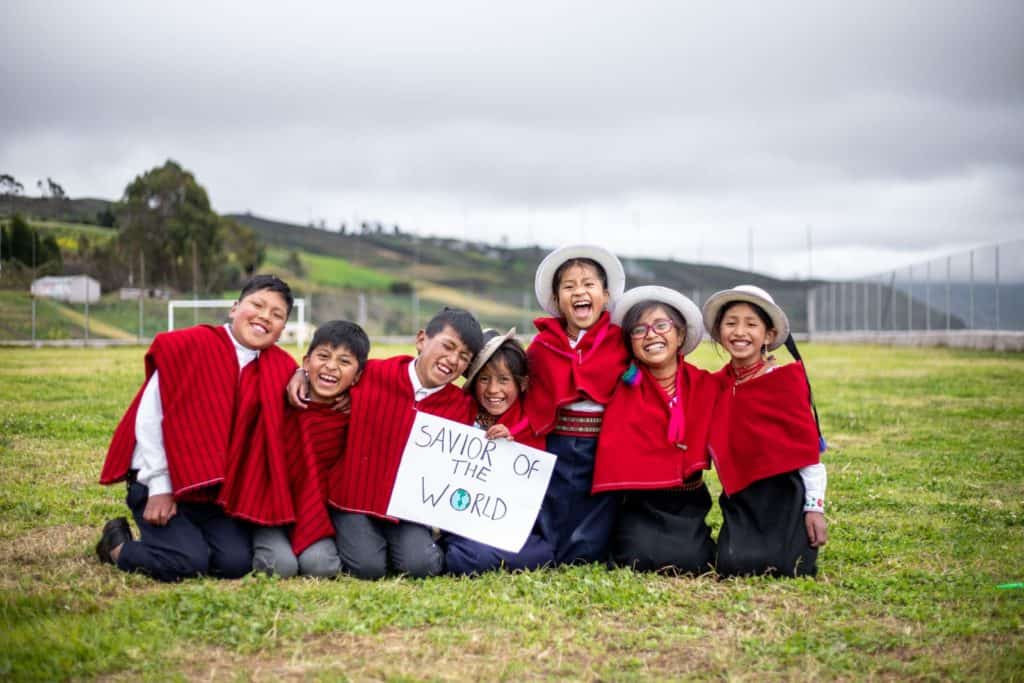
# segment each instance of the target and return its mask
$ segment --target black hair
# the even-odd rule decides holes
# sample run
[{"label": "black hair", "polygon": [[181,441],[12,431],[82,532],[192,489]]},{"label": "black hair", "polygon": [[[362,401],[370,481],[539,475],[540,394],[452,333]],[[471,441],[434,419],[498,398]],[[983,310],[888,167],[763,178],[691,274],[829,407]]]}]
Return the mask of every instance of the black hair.
[{"label": "black hair", "polygon": [[765,326],[766,330],[771,330],[775,329],[774,323],[766,311],[760,306],[754,303],[743,300],[734,300],[728,302],[720,308],[716,316],[712,329],[716,335],[719,334],[719,330],[723,319],[728,310],[739,304],[746,304],[752,307],[752,308]]},{"label": "black hair", "polygon": [[318,327],[310,343],[306,353],[307,358],[318,346],[327,345],[333,348],[345,347],[356,357],[360,371],[364,368],[367,360],[370,346],[369,338],[363,329],[356,323],[344,320],[334,320],[323,324]]},{"label": "black hair", "polygon": [[428,323],[425,329],[426,336],[430,338],[441,332],[446,326],[451,327],[474,356],[479,352],[483,345],[483,334],[478,321],[468,310],[445,306]]},{"label": "black hair", "polygon": [[279,293],[285,300],[287,307],[287,312],[289,316],[292,310],[294,301],[292,292],[288,284],[274,275],[260,274],[252,277],[249,281],[245,283],[238,297],[239,302],[248,295],[258,291],[267,290]]},{"label": "black hair", "polygon": [[651,310],[660,306],[667,312],[668,316],[685,339],[687,327],[687,322],[680,312],[674,307],[664,302],[653,300],[643,300],[633,305],[626,313],[621,324],[621,331],[624,343],[629,353],[633,355],[630,330],[638,324],[641,317]]},{"label": "black hair", "polygon": [[[525,391],[528,374],[528,364],[526,352],[518,341],[513,337],[504,341],[473,378],[473,389],[486,366],[498,359],[503,360],[510,373],[515,379],[520,392]],[[501,334],[495,330],[489,330],[483,334],[484,344]]]},{"label": "black hair", "polygon": [[564,273],[570,268],[574,266],[587,266],[591,267],[596,271],[600,278],[604,289],[608,290],[608,279],[607,274],[603,266],[594,259],[579,257],[575,257],[567,260],[560,264],[554,274],[552,281],[552,291],[556,301],[558,300],[558,293],[561,279]]}]

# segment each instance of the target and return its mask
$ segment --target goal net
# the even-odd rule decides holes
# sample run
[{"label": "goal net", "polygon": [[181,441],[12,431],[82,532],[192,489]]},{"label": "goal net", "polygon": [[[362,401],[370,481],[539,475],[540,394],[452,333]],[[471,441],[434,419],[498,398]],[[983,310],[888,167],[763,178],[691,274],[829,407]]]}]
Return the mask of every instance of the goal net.
[{"label": "goal net", "polygon": [[[168,331],[200,324],[221,324],[227,321],[228,312],[236,300],[231,299],[187,299],[175,300],[168,300],[168,318],[167,327]],[[312,337],[313,327],[306,321],[306,300],[298,297],[294,302],[292,313],[279,341],[280,344],[295,343],[300,353],[304,350],[305,343]]]}]

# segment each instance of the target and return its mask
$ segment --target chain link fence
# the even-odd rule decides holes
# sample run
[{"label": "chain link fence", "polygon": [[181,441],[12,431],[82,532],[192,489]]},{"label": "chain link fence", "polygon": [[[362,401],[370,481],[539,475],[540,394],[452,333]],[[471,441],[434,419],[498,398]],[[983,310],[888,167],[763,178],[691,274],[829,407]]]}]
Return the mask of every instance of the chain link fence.
[{"label": "chain link fence", "polygon": [[808,330],[811,335],[866,332],[881,333],[908,333],[1024,332],[1024,240],[978,248],[856,280],[834,282],[813,288],[808,293]]}]

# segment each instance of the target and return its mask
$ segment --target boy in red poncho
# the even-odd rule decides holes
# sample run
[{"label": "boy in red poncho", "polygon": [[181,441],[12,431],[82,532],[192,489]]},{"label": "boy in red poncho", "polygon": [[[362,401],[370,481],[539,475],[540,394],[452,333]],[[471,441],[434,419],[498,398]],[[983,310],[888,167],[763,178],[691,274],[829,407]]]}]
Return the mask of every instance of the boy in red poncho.
[{"label": "boy in red poncho", "polygon": [[284,408],[279,389],[296,367],[291,355],[276,346],[294,302],[288,285],[274,276],[260,275],[248,281],[229,313],[229,324],[216,327],[204,325],[157,335],[146,356],[146,381],[116,429],[101,474],[101,484],[128,481],[127,504],[139,526],[140,540],[134,541],[126,518],[108,521],[96,549],[100,559],[127,571],[139,571],[166,582],[203,574],[235,579],[251,571],[252,555],[248,524],[227,514],[286,518],[291,513],[280,490],[273,497],[257,499],[239,487],[230,501],[223,500],[223,486],[230,476],[260,478],[261,473],[238,469],[252,448],[275,448],[273,436],[281,430]]},{"label": "boy in red poncho", "polygon": [[623,338],[633,360],[606,410],[596,458],[593,492],[623,492],[611,546],[611,559],[615,564],[645,571],[661,570],[699,574],[713,570],[715,546],[706,519],[712,501],[701,472],[709,466],[706,443],[720,383],[709,373],[686,362],[684,357],[699,345],[703,333],[701,312],[690,299],[666,287],[644,286],[627,291],[612,310],[612,321],[621,325]]},{"label": "boy in red poncho", "polygon": [[541,533],[554,549],[554,564],[605,561],[616,512],[616,497],[605,494],[591,495],[594,460],[603,413],[629,360],[618,327],[611,322],[606,307],[623,294],[625,277],[621,261],[607,250],[592,245],[559,248],[543,259],[535,274],[535,290],[539,304],[552,316],[534,320],[538,332],[528,348],[530,385],[525,404],[527,416],[535,434],[546,437],[546,450],[558,456],[539,516]]},{"label": "boy in red poncho", "polygon": [[[707,332],[730,354],[730,361],[717,375],[723,384],[711,426],[709,449],[724,491],[719,499],[723,522],[718,541],[716,568],[720,576],[759,575],[803,576],[816,574],[818,549],[828,541],[824,510],[826,471],[819,457],[824,448],[805,368],[789,330],[788,318],[767,292],[753,285],[742,285],[713,294],[704,304],[703,317]],[[785,343],[795,362],[779,367],[768,353]]]},{"label": "boy in red poncho", "polygon": [[[344,456],[328,475],[328,498],[343,570],[359,578],[378,579],[390,571],[418,578],[440,574],[444,567],[444,555],[427,526],[390,517],[386,514],[399,464],[418,410],[470,425],[476,414],[475,400],[451,383],[464,374],[483,342],[479,324],[469,311],[447,307],[432,318],[425,329],[419,331],[416,338],[417,357],[401,356],[368,361],[358,384],[351,391],[351,415]],[[301,382],[294,379],[289,385],[289,396],[294,405]]]},{"label": "boy in red poncho", "polygon": [[304,409],[289,408],[286,413],[283,434],[285,455],[288,465],[288,479],[295,511],[295,523],[285,526],[259,526],[253,529],[253,569],[287,578],[297,575],[323,577],[336,576],[341,568],[333,526],[326,503],[329,472],[342,457],[350,414],[335,409],[336,402],[356,384],[366,364],[370,345],[367,335],[358,324],[337,319],[319,326],[303,359],[302,368],[309,388],[308,401]]},{"label": "boy in red poncho", "polygon": [[[515,338],[515,327],[503,334],[491,329],[484,331],[484,345],[467,372],[465,391],[475,397],[478,407],[475,425],[487,431],[487,437],[493,439],[504,438],[511,439],[530,447],[544,450],[545,439],[535,434],[529,424],[523,408],[523,398],[528,382],[528,369],[526,352]],[[539,568],[553,562],[553,547],[535,529],[518,552],[510,552],[455,534],[447,533],[443,535],[447,572],[459,575],[470,575],[500,568],[511,570]]]}]

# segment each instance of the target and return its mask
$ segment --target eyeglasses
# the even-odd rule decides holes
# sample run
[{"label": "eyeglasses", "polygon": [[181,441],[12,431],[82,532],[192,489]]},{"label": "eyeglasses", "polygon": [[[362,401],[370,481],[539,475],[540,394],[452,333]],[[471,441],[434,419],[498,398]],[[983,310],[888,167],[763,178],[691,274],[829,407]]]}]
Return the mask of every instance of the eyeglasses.
[{"label": "eyeglasses", "polygon": [[629,332],[631,338],[638,339],[646,337],[648,331],[653,330],[656,334],[665,335],[671,330],[675,328],[675,324],[669,319],[658,319],[649,324],[641,323],[632,327]]}]

